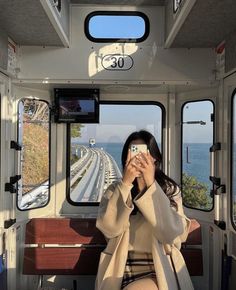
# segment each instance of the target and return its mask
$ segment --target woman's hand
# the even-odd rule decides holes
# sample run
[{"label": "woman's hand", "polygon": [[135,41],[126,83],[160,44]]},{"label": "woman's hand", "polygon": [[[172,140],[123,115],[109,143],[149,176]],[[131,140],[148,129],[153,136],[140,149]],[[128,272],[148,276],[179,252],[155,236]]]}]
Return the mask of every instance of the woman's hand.
[{"label": "woman's hand", "polygon": [[136,177],[140,177],[141,174],[139,170],[137,170],[135,166],[135,162],[137,162],[137,161],[136,157],[131,158],[131,153],[130,149],[129,149],[127,158],[124,170],[123,178],[122,180],[126,185],[131,186]]},{"label": "woman's hand", "polygon": [[149,151],[148,152],[147,154],[141,152],[141,153],[136,156],[136,159],[139,161],[133,164],[137,171],[141,172],[147,188],[151,186],[154,183],[155,179],[155,160],[151,155]]}]

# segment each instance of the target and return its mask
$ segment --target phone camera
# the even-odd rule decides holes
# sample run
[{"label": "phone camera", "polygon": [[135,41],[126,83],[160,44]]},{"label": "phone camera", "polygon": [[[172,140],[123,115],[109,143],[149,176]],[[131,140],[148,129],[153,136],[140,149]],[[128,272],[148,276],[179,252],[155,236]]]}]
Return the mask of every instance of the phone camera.
[{"label": "phone camera", "polygon": [[132,153],[133,152],[137,152],[137,146],[136,145],[132,145],[131,148]]}]

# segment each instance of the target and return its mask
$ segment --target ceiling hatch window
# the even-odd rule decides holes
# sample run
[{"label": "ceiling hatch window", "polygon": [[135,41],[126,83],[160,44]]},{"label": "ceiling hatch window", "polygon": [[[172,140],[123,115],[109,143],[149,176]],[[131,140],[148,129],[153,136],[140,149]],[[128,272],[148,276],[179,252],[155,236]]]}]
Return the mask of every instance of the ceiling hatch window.
[{"label": "ceiling hatch window", "polygon": [[85,33],[88,39],[94,42],[141,42],[145,40],[148,36],[149,32],[149,21],[146,15],[140,12],[104,12],[100,11],[91,13],[86,17],[85,24]]}]

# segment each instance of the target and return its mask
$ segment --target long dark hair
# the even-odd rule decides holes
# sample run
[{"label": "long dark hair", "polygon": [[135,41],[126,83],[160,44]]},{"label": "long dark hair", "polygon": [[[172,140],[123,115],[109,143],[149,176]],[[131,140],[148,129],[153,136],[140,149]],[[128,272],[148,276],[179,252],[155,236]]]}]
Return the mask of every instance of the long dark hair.
[{"label": "long dark hair", "polygon": [[[173,198],[176,192],[178,186],[176,182],[165,174],[162,170],[161,171],[160,165],[162,162],[162,156],[157,143],[154,136],[150,133],[148,131],[142,130],[137,132],[133,132],[127,139],[124,145],[122,152],[122,157],[121,155],[123,170],[125,166],[125,165],[130,144],[134,141],[139,139],[143,140],[147,147],[152,157],[156,160],[155,163],[155,179],[169,199],[170,201],[171,206],[175,207],[177,210],[178,208],[177,204]],[[132,189],[131,193],[133,199],[138,193],[138,186],[136,178],[133,183],[134,187]],[[136,212],[138,208],[135,208],[134,212]]]}]

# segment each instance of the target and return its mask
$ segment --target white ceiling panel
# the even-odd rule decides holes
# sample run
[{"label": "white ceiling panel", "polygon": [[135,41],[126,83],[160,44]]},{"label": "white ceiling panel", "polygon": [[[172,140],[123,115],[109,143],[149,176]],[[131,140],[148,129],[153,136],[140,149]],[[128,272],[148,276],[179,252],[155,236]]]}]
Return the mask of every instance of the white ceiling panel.
[{"label": "white ceiling panel", "polygon": [[6,32],[11,39],[18,44],[25,45],[38,45],[59,46],[63,46],[62,42],[59,37],[52,25],[41,4],[39,0],[0,0],[0,25],[2,29],[6,31]]}]

